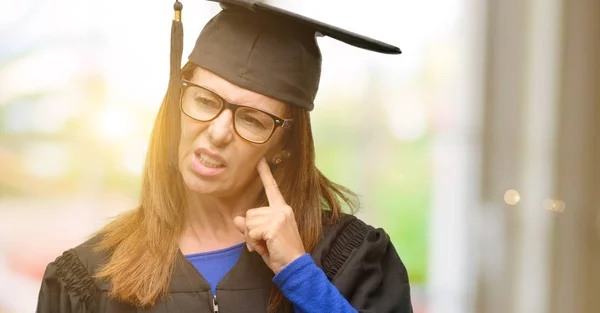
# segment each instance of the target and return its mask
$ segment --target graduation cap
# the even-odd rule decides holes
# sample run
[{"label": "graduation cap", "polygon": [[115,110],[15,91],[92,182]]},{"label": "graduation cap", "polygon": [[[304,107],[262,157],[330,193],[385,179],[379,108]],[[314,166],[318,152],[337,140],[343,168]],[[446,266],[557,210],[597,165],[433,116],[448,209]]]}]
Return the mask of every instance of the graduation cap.
[{"label": "graduation cap", "polygon": [[[256,92],[309,111],[314,108],[314,101],[319,86],[322,59],[316,36],[327,36],[359,48],[386,54],[400,54],[401,50],[395,46],[364,36],[288,11],[254,0],[208,0],[220,3],[222,10],[207,23],[201,32],[189,57],[190,62],[212,72],[238,86]],[[179,88],[183,33],[181,21],[182,4],[177,0],[174,5],[175,15],[172,28],[171,51],[171,71],[170,88]]]}]

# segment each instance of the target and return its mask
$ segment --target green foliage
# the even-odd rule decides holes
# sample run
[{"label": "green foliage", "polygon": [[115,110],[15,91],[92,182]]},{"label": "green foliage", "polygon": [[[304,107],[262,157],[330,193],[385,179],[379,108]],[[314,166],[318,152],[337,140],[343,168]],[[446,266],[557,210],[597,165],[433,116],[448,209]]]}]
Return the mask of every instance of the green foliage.
[{"label": "green foliage", "polygon": [[427,278],[428,234],[428,220],[431,195],[430,164],[426,141],[401,145],[397,144],[394,148],[398,161],[391,164],[386,172],[381,173],[376,181],[378,182],[372,189],[372,196],[378,224],[388,232],[401,258],[408,269],[411,283],[424,284]]},{"label": "green foliage", "polygon": [[[397,251],[408,270],[411,283],[425,284],[427,279],[428,239],[428,218],[431,195],[431,186],[429,141],[427,137],[415,142],[401,142],[389,135],[384,128],[379,132],[369,132],[371,128],[351,122],[347,123],[337,115],[325,111],[313,125],[314,129],[318,168],[332,180],[345,186],[358,193],[361,199],[369,199],[361,207],[359,214],[365,215],[374,226],[384,228],[391,238]],[[330,128],[333,123],[337,124],[334,131]]]}]

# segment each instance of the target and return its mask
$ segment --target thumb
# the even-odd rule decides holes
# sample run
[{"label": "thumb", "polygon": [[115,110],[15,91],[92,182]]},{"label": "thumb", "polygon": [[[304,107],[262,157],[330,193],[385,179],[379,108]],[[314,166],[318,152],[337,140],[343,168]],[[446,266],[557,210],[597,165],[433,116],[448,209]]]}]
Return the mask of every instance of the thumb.
[{"label": "thumb", "polygon": [[241,216],[238,216],[234,218],[233,222],[236,227],[241,233],[245,235],[246,227],[246,220],[245,218]]}]

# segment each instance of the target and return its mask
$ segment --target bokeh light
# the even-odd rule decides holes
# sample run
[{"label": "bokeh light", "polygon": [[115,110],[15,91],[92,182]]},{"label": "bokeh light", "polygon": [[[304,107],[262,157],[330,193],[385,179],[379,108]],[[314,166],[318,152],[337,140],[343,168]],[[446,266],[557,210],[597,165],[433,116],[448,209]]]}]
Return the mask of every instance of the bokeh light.
[{"label": "bokeh light", "polygon": [[506,191],[504,195],[504,200],[506,204],[513,206],[519,203],[521,197],[518,191],[513,189],[510,189]]},{"label": "bokeh light", "polygon": [[547,210],[559,213],[565,212],[564,211],[566,207],[566,203],[560,200],[548,198],[543,201],[543,207]]}]

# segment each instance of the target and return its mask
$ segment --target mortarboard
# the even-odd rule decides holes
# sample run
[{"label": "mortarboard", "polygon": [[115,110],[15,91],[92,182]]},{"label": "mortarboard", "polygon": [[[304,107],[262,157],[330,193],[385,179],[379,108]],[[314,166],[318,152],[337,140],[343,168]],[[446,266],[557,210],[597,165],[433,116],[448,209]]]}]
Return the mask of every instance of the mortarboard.
[{"label": "mortarboard", "polygon": [[[309,111],[313,109],[321,73],[321,55],[316,36],[327,36],[359,48],[387,54],[401,54],[400,49],[389,44],[364,36],[288,11],[254,0],[208,0],[220,3],[222,9],[205,26],[201,32],[189,57],[190,62],[210,71],[243,88],[256,92]],[[175,15],[173,22],[171,38],[171,69],[170,88],[179,88],[183,33],[181,21],[182,4],[177,0],[174,5]]]}]

